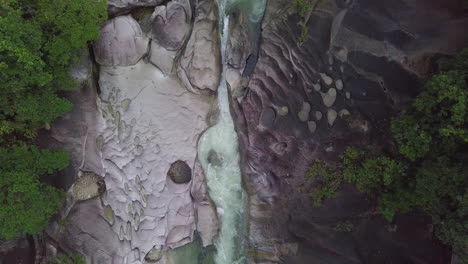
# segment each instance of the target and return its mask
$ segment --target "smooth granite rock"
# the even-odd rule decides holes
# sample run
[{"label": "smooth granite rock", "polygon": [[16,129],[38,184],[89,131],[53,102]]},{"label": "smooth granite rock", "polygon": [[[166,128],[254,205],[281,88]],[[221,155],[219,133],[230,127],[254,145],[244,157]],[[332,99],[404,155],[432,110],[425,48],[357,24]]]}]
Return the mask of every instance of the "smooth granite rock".
[{"label": "smooth granite rock", "polygon": [[95,58],[98,63],[103,66],[126,66],[135,65],[146,53],[148,49],[148,39],[143,34],[139,24],[129,15],[125,16],[120,16],[102,23],[100,31],[100,39],[95,42],[93,46]]},{"label": "smooth granite rock", "polygon": [[322,98],[323,102],[323,104],[327,107],[331,107],[335,103],[337,95],[337,92],[335,88],[330,88],[327,93],[321,93]]},{"label": "smooth granite rock", "polygon": [[194,15],[195,19],[190,37],[180,60],[177,70],[177,74],[184,84],[191,92],[198,93],[202,92],[202,90],[215,91],[219,84],[221,69],[218,30],[218,23],[216,18],[217,8],[214,1],[205,0],[201,0],[196,3]]},{"label": "smooth granite rock", "polygon": [[190,33],[191,27],[192,12],[190,2],[187,0],[172,0],[165,6],[157,6],[152,16],[153,22],[151,30],[151,35],[152,41],[156,42],[160,46],[170,51],[174,51],[178,50],[182,47]]}]

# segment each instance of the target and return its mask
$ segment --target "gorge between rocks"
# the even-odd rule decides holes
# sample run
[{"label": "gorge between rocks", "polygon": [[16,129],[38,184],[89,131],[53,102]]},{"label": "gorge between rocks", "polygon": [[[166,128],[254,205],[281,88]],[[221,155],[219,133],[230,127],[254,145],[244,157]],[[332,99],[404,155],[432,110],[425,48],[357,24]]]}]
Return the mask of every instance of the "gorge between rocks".
[{"label": "gorge between rocks", "polygon": [[376,201],[347,183],[342,183],[335,197],[325,201],[321,207],[314,206],[310,193],[322,183],[312,182],[307,173],[312,162],[319,160],[336,165],[347,146],[378,146],[393,149],[390,122],[409,105],[434,69],[437,59],[453,55],[468,45],[468,12],[460,7],[461,1],[411,0],[387,1],[351,0],[108,0],[109,18],[99,27],[100,37],[82,54],[80,62],[72,67],[71,74],[79,86],[74,90],[63,93],[74,105],[73,110],[50,124],[50,128],[39,133],[40,146],[52,149],[66,149],[70,154],[70,166],[49,178],[68,193],[60,213],[34,242],[35,259],[47,259],[60,252],[77,252],[90,264],[304,264],[407,263],[448,264],[457,255],[434,237],[430,219],[417,212],[397,215],[392,223],[376,213]]}]

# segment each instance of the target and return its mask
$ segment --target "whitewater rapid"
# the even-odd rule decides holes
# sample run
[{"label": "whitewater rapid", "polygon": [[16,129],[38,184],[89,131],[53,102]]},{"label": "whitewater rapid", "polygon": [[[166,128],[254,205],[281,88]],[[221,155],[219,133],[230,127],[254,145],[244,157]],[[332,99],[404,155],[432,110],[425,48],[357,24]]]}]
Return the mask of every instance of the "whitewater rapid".
[{"label": "whitewater rapid", "polygon": [[213,261],[217,264],[238,264],[245,263],[245,248],[246,222],[246,193],[242,186],[238,138],[230,112],[228,89],[225,77],[226,65],[226,49],[229,37],[229,17],[226,13],[235,8],[246,11],[248,19],[252,24],[260,22],[264,11],[266,0],[217,0],[220,19],[219,27],[221,34],[221,44],[222,72],[218,89],[218,98],[219,118],[217,124],[207,130],[202,136],[198,144],[198,157],[206,176],[210,196],[216,206],[220,224],[220,230],[215,244],[217,252]]},{"label": "whitewater rapid", "polygon": [[[218,98],[219,118],[217,124],[206,131],[200,139],[198,146],[198,155],[206,176],[209,193],[217,208],[217,211],[220,222],[220,230],[215,244],[217,251],[215,258],[215,264],[226,264],[243,263],[245,254],[243,234],[245,234],[245,218],[244,213],[246,205],[246,194],[242,187],[241,174],[239,163],[238,138],[234,128],[234,124],[229,109],[229,101],[226,81],[225,78],[225,68],[226,46],[229,35],[229,17],[224,15],[225,5],[223,0],[218,0],[220,15],[220,28],[222,28],[221,39],[221,48],[223,65],[223,69],[219,87],[218,88]],[[216,164],[209,162],[209,155],[215,156],[217,160]]]}]

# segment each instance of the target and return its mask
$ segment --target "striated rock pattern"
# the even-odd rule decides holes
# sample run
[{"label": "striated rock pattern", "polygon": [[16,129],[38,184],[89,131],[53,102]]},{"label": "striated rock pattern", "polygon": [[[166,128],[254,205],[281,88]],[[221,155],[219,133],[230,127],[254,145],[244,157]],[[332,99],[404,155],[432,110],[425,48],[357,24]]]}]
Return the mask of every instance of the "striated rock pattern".
[{"label": "striated rock pattern", "polygon": [[[468,35],[462,33],[468,25],[468,19],[459,9],[454,1],[380,1],[362,0],[340,1],[313,1],[314,9],[305,23],[308,29],[308,40],[301,45],[298,40],[301,30],[298,12],[293,7],[279,14],[290,2],[285,0],[270,0],[264,21],[258,62],[249,82],[246,94],[241,98],[233,98],[233,107],[242,144],[244,180],[249,194],[249,255],[251,263],[285,263],[292,264],[315,263],[448,263],[449,253],[443,246],[431,240],[430,221],[415,215],[399,216],[391,225],[379,216],[365,217],[374,206],[351,186],[344,186],[337,198],[326,202],[323,208],[314,208],[309,195],[315,185],[306,180],[306,171],[312,160],[318,157],[333,162],[348,144],[388,144],[391,140],[389,133],[389,121],[415,94],[421,84],[420,77],[428,67],[417,63],[422,55],[431,56],[436,52],[450,53],[468,44]],[[349,220],[353,227],[351,232],[338,232],[336,227]],[[440,39],[450,39],[454,41],[441,43]]]},{"label": "striated rock pattern", "polygon": [[105,22],[101,25],[100,35],[100,39],[96,41],[93,47],[96,61],[101,65],[106,66],[128,66],[136,64],[146,53],[148,49],[148,39],[143,34],[139,24],[129,15],[124,16],[120,16]]},{"label": "striated rock pattern", "polygon": [[[154,247],[159,251],[177,247],[192,241],[193,233],[195,229],[195,210],[191,196],[190,167],[195,166],[196,146],[199,134],[206,128],[205,116],[209,108],[206,97],[189,93],[175,78],[165,76],[156,68],[150,64],[141,62],[131,67],[101,67],[100,85],[101,89],[100,109],[105,124],[101,131],[104,142],[102,148],[102,160],[106,172],[105,179],[107,191],[102,200],[113,209],[115,221],[112,228],[119,238],[140,251],[142,257]],[[178,173],[173,178],[179,185],[165,175]]]},{"label": "striated rock pattern", "polygon": [[193,25],[192,32],[184,51],[177,69],[177,73],[179,77],[183,82],[185,86],[195,93],[199,93],[203,90],[211,91],[215,91],[219,84],[221,69],[218,30],[218,23],[216,15],[217,9],[214,1],[208,0],[200,0],[196,2],[195,11],[195,20]]},{"label": "striated rock pattern", "polygon": [[[73,76],[84,84],[83,89],[69,94],[75,105],[74,111],[52,124],[51,136],[45,135],[43,141],[50,147],[64,147],[71,151],[71,165],[57,182],[70,190],[70,197],[57,220],[66,219],[69,223],[66,227],[54,222],[47,230],[47,245],[51,248],[75,251],[85,256],[87,263],[99,264],[144,263],[149,252],[160,252],[163,256],[160,263],[169,263],[180,253],[170,251],[193,241],[196,230],[201,238],[192,248],[212,245],[218,229],[217,214],[208,194],[202,169],[196,160],[196,144],[200,135],[207,127],[207,114],[215,109],[213,95],[199,95],[191,92],[172,71],[192,31],[192,8],[189,1],[173,0],[162,6],[156,7],[152,15],[137,16],[126,14],[109,19],[101,27],[101,39],[95,42],[93,47],[96,63],[100,64],[98,76],[93,76],[89,60],[72,69]],[[191,49],[196,55],[204,46],[196,46]],[[211,65],[209,60],[197,62],[199,67],[204,68],[204,63]],[[171,173],[171,164],[183,164],[174,169]],[[80,171],[84,171],[86,177],[78,177]],[[171,35],[173,29],[183,33]],[[167,176],[176,170],[172,178]]]}]

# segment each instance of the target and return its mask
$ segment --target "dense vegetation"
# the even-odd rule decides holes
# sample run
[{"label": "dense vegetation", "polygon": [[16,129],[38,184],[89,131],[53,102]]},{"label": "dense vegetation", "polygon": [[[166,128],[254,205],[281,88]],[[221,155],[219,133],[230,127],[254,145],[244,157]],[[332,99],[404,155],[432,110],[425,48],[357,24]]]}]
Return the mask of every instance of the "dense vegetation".
[{"label": "dense vegetation", "polygon": [[282,8],[272,13],[271,16],[270,21],[267,22],[267,25],[273,21],[282,18],[286,14],[288,10],[293,9],[297,12],[300,21],[299,21],[298,25],[300,28],[300,32],[297,38],[297,42],[301,45],[308,40],[309,36],[308,35],[309,33],[307,24],[309,20],[310,13],[312,12],[314,8],[312,0],[292,0],[289,4]]},{"label": "dense vegetation", "polygon": [[59,91],[75,88],[75,84],[69,76],[69,68],[79,57],[90,41],[98,38],[98,26],[106,17],[108,4],[104,1],[86,0],[0,0],[0,80],[0,171],[0,237],[6,239],[15,237],[23,233],[34,234],[42,230],[51,216],[57,212],[60,202],[64,195],[62,191],[41,182],[41,177],[66,167],[68,163],[68,154],[63,151],[53,153],[33,146],[38,129],[48,126],[54,119],[71,110],[71,103],[57,95]]},{"label": "dense vegetation", "polygon": [[442,241],[450,245],[461,255],[468,252],[468,87],[468,48],[454,58],[441,60],[439,64],[439,71],[427,80],[423,89],[415,99],[410,107],[393,121],[391,127],[399,152],[392,155],[377,153],[370,150],[349,147],[341,157],[341,163],[338,169],[319,161],[314,162],[309,171],[311,179],[319,178],[322,184],[311,193],[315,204],[319,205],[325,199],[337,192],[337,182],[345,181],[355,184],[358,190],[377,196],[378,202],[378,210],[390,222],[396,213],[403,213],[419,208],[432,217],[436,236]]}]

